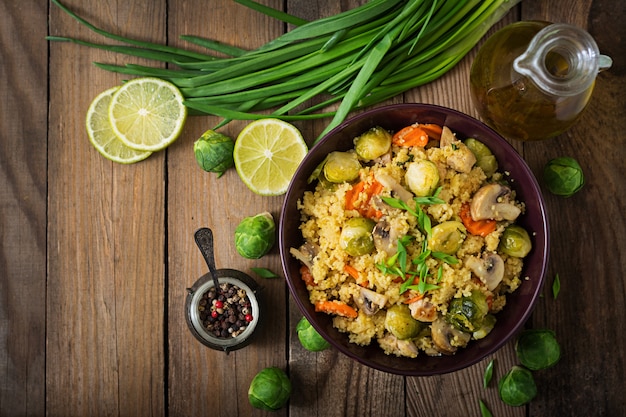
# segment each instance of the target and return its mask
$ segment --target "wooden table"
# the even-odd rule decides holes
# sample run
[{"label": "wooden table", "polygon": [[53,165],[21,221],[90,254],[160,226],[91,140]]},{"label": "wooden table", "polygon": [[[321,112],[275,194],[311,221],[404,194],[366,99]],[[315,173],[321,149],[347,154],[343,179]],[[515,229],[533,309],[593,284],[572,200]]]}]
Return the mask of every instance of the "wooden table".
[{"label": "wooden table", "polygon": [[[121,166],[103,159],[89,144],[83,123],[87,107],[96,94],[121,82],[125,77],[96,69],[91,62],[125,63],[123,56],[73,45],[44,41],[47,34],[100,40],[59,10],[43,0],[0,1],[0,403],[0,416],[234,416],[261,415],[306,416],[478,416],[481,398],[496,416],[626,416],[625,384],[626,250],[626,190],[623,175],[626,165],[626,79],[625,2],[574,0],[567,3],[544,0],[524,0],[496,28],[520,19],[541,19],[576,24],[591,31],[602,51],[615,59],[614,68],[599,75],[591,106],[574,129],[551,141],[515,145],[538,177],[548,159],[566,154],[580,160],[588,182],[582,191],[567,200],[545,192],[552,235],[551,256],[546,287],[528,326],[555,329],[564,353],[558,366],[536,373],[539,394],[528,407],[508,407],[498,399],[495,380],[484,390],[481,379],[488,360],[495,359],[495,379],[517,362],[512,342],[484,361],[462,371],[437,377],[407,378],[365,368],[332,349],[316,354],[302,349],[293,328],[301,316],[290,297],[283,279],[262,280],[269,309],[264,329],[252,345],[229,355],[203,347],[188,331],[183,312],[187,288],[207,269],[192,237],[196,228],[211,226],[217,239],[216,265],[250,272],[252,266],[281,271],[277,250],[259,261],[246,261],[235,252],[232,235],[240,219],[267,209],[278,216],[283,198],[253,196],[232,169],[220,179],[197,168],[192,150],[193,141],[218,120],[210,117],[190,117],[182,136],[169,148],[134,166]],[[243,47],[256,47],[284,33],[283,24],[228,0],[66,0],[66,4],[93,23],[115,32],[152,41],[179,45],[178,35],[192,33]],[[468,94],[468,73],[476,48],[458,66],[438,80],[393,101],[439,103],[476,116]],[[252,376],[267,365],[287,369],[294,387],[289,406],[273,414],[251,409],[246,396]],[[309,19],[335,14],[366,1],[266,0],[266,4]],[[327,121],[296,124],[311,142]],[[555,301],[549,288],[558,272],[562,290]],[[235,122],[222,130],[234,138],[246,122]]]}]

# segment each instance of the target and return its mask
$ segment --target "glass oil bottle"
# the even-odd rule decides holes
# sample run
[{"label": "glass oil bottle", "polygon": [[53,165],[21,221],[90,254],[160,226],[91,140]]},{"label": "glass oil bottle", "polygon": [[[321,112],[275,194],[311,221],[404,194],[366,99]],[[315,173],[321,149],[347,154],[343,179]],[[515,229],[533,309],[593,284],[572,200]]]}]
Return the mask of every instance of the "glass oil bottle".
[{"label": "glass oil bottle", "polygon": [[571,127],[581,115],[589,102],[598,72],[611,67],[611,58],[600,54],[594,40],[586,31],[569,24],[553,24],[541,21],[522,21],[507,26],[497,32],[487,40],[478,52],[470,72],[470,82],[473,101],[483,121],[508,139],[531,141],[547,139],[561,134]]}]

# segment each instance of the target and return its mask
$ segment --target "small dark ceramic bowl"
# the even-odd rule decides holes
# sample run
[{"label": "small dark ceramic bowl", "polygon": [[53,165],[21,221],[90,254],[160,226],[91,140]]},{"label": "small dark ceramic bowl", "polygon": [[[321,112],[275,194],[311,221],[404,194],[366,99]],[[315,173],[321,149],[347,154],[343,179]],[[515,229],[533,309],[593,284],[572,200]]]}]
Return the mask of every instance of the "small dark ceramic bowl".
[{"label": "small dark ceramic bowl", "polygon": [[[358,362],[381,371],[410,376],[424,376],[442,374],[463,369],[478,362],[500,348],[520,330],[531,314],[544,282],[549,257],[549,230],[544,201],[538,183],[527,165],[514,148],[493,130],[477,120],[460,112],[439,106],[420,104],[399,104],[374,109],[355,116],[331,131],[311,149],[297,171],[286,194],[279,223],[279,241],[281,260],[290,291],[301,311],[319,333],[337,349]],[[375,341],[369,346],[364,347],[349,343],[348,337],[333,327],[331,315],[315,312],[314,307],[309,301],[308,292],[299,272],[300,262],[289,253],[290,248],[300,246],[304,241],[299,231],[300,215],[296,203],[303,195],[304,191],[313,189],[315,184],[307,184],[308,177],[329,152],[337,150],[344,151],[353,148],[353,138],[376,125],[394,131],[417,122],[446,125],[461,139],[472,137],[481,141],[489,147],[497,158],[500,171],[511,173],[509,179],[517,194],[517,198],[526,204],[526,212],[517,221],[528,230],[533,242],[533,249],[525,259],[522,277],[528,277],[514,293],[508,296],[507,305],[498,315],[498,322],[490,334],[483,339],[471,341],[467,348],[461,349],[453,356],[432,357],[422,353],[415,359],[386,355]]]}]

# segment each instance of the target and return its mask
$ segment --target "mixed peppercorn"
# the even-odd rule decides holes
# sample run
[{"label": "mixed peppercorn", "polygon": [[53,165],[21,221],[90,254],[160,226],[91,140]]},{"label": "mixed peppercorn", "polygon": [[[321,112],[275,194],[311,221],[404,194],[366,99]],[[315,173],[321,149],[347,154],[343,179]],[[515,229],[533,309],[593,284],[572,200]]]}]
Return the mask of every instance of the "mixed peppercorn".
[{"label": "mixed peppercorn", "polygon": [[235,285],[228,283],[221,283],[218,289],[212,287],[204,293],[198,304],[198,308],[201,320],[208,332],[216,337],[223,338],[235,337],[241,334],[253,319],[251,302],[247,295],[245,290]]}]

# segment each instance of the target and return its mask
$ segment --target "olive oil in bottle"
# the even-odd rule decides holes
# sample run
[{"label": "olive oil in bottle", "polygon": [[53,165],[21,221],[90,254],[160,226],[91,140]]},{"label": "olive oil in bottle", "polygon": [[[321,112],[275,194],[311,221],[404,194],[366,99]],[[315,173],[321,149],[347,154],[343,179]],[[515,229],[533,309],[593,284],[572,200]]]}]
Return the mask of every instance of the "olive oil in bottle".
[{"label": "olive oil in bottle", "polygon": [[524,141],[542,140],[556,136],[567,130],[579,117],[589,102],[597,73],[611,66],[611,58],[599,54],[596,43],[588,33],[574,26],[537,21],[523,21],[506,26],[488,39],[479,51],[473,63],[470,74],[470,82],[473,102],[484,121],[506,138]]}]

